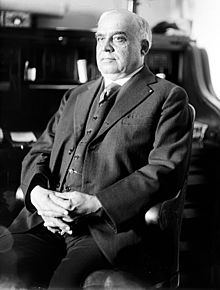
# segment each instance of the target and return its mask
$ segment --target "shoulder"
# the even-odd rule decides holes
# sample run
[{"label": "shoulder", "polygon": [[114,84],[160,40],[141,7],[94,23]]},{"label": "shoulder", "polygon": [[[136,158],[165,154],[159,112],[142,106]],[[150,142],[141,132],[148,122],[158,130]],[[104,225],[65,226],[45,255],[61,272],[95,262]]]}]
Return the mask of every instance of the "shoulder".
[{"label": "shoulder", "polygon": [[70,89],[66,92],[67,96],[67,98],[71,97],[71,98],[77,95],[82,93],[87,90],[88,90],[89,87],[97,81],[92,80],[94,81],[91,81],[84,84],[77,85]]},{"label": "shoulder", "polygon": [[165,91],[169,91],[174,89],[181,90],[185,91],[184,88],[179,85],[172,82],[166,79],[161,78],[156,76],[157,82],[157,84],[160,89],[164,89]]},{"label": "shoulder", "polygon": [[187,93],[184,88],[168,80],[157,77],[157,82],[151,85],[151,86],[155,93],[159,95],[165,100],[168,98],[171,98],[176,99],[176,95],[179,99],[184,99],[187,101],[188,101],[188,97]]},{"label": "shoulder", "polygon": [[71,89],[69,89],[66,93],[66,99],[74,100],[75,99],[80,95],[86,92],[87,90],[89,94],[89,92],[94,86],[95,88],[101,84],[102,79],[100,77],[99,79],[90,81],[84,84],[81,84],[76,86]]},{"label": "shoulder", "polygon": [[145,85],[149,86],[152,91],[153,93],[154,91],[154,97],[158,97],[161,101],[165,99],[169,96],[173,94],[175,95],[178,94],[182,95],[185,98],[187,98],[187,94],[183,87],[170,81],[166,79],[161,78],[154,74],[149,68],[149,67],[146,66],[140,71],[139,76],[139,80],[141,80],[142,81],[138,83],[142,83],[143,80],[145,84]]}]

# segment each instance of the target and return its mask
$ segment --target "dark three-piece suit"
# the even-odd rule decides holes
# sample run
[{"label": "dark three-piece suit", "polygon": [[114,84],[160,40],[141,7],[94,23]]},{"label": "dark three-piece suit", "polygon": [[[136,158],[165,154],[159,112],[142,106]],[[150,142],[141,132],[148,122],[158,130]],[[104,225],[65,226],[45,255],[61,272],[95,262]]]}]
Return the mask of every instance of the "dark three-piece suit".
[{"label": "dark three-piece suit", "polygon": [[87,132],[86,123],[92,110],[103,79],[99,79],[80,86],[66,93],[57,112],[50,121],[45,131],[23,161],[21,187],[25,195],[25,202],[26,206],[11,227],[11,231],[25,231],[43,222],[30,201],[30,189],[36,181],[43,186],[56,191],[77,190],[90,195],[96,195],[102,205],[102,212],[85,219],[91,233],[98,246],[110,262],[117,265],[118,261],[132,253],[144,249],[145,258],[148,264],[149,271],[155,267],[167,267],[159,264],[161,255],[169,255],[169,245],[164,245],[159,233],[156,240],[151,238],[151,232],[144,222],[144,214],[151,207],[157,203],[173,197],[182,186],[185,179],[190,150],[192,134],[192,121],[190,115],[187,96],[184,90],[178,86],[157,77],[150,72],[146,66],[141,71],[131,78],[119,91],[113,107],[94,136],[90,138],[84,147],[80,181],[80,187],[71,182],[71,177],[67,176],[78,146]]}]

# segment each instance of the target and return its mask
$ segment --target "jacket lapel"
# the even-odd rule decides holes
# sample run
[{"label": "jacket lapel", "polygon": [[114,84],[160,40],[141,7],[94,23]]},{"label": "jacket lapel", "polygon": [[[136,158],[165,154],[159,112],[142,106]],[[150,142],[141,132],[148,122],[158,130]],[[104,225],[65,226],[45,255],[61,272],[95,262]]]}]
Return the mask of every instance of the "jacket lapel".
[{"label": "jacket lapel", "polygon": [[104,133],[108,129],[115,124],[118,120],[124,116],[135,107],[145,100],[153,91],[149,85],[157,82],[155,75],[145,66],[140,72],[129,80],[120,90],[117,96],[117,104],[114,106],[103,124],[94,140]]},{"label": "jacket lapel", "polygon": [[74,133],[76,143],[77,141],[80,137],[86,124],[85,119],[86,121],[93,101],[96,96],[99,89],[102,83],[103,78],[99,78],[99,79],[93,82],[88,84],[85,90],[77,96],[77,98],[74,115]]}]

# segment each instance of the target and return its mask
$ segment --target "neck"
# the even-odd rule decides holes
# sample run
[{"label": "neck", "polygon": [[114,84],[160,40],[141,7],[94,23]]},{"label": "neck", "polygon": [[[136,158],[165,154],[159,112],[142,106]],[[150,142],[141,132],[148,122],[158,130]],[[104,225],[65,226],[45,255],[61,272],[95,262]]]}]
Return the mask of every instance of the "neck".
[{"label": "neck", "polygon": [[102,76],[106,79],[108,79],[114,81],[127,77],[128,75],[124,73],[125,74],[102,74]]}]

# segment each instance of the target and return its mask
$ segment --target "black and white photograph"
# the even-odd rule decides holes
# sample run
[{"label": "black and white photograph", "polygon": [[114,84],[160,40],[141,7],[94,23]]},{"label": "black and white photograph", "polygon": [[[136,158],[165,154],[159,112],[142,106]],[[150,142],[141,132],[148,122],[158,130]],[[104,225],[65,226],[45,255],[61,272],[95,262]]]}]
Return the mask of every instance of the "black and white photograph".
[{"label": "black and white photograph", "polygon": [[220,23],[220,0],[18,0],[0,0],[0,290],[151,290],[162,289],[195,290],[199,289],[220,290],[220,75],[219,31]]}]

